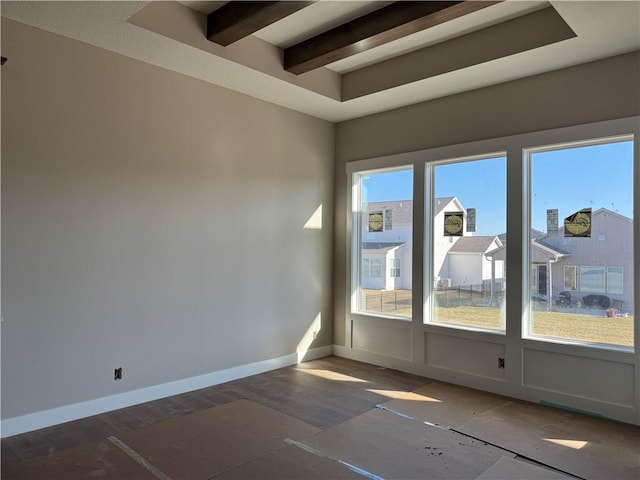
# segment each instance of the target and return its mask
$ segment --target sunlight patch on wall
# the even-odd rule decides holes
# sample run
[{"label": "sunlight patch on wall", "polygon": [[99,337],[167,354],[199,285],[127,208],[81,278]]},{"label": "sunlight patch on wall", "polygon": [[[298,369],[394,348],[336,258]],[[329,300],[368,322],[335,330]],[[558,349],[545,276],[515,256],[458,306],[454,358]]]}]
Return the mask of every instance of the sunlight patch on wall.
[{"label": "sunlight patch on wall", "polygon": [[306,223],[303,228],[306,229],[315,229],[322,230],[322,205],[320,205],[312,215]]},{"label": "sunlight patch on wall", "polygon": [[298,363],[302,362],[312,343],[315,339],[322,328],[321,313],[318,313],[305,333],[297,346],[296,350],[298,359],[297,358]]}]

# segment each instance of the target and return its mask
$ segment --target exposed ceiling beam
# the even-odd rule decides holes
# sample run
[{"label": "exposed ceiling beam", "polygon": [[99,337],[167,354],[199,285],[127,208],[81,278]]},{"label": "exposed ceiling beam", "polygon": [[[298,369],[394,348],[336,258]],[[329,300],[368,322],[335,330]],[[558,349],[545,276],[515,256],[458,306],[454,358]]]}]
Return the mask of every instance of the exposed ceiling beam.
[{"label": "exposed ceiling beam", "polygon": [[286,49],[284,53],[284,69],[295,74],[301,74],[392,41],[479,10],[500,2],[496,1],[399,1],[344,24]]},{"label": "exposed ceiling beam", "polygon": [[313,3],[312,1],[231,1],[207,16],[207,39],[220,45],[227,46]]}]

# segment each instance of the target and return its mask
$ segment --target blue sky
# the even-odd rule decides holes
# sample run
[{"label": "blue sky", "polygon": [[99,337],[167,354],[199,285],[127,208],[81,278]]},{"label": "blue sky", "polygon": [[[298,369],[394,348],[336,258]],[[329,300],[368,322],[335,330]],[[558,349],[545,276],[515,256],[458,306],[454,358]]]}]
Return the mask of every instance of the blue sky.
[{"label": "blue sky", "polygon": [[[532,199],[532,226],[539,230],[546,231],[546,210],[557,208],[560,226],[564,218],[581,209],[590,207],[594,210],[603,207],[632,218],[632,174],[633,142],[621,142],[535,153],[532,157],[531,183]],[[438,165],[435,169],[435,197],[456,196],[466,208],[477,208],[476,235],[496,235],[506,231],[506,161],[503,157],[478,161]],[[365,201],[374,202],[412,199],[413,174],[411,169],[372,175],[364,180]]]},{"label": "blue sky", "polygon": [[558,208],[560,226],[564,218],[583,208],[606,208],[631,218],[633,217],[633,143],[629,141],[537,153],[533,155],[531,174],[532,197],[532,223],[535,228],[546,232],[546,209]]}]

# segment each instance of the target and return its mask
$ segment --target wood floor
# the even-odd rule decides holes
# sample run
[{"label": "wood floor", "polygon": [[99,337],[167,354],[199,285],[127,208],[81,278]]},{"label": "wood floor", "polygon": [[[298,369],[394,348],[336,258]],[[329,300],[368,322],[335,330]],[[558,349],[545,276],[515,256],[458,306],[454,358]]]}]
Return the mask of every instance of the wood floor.
[{"label": "wood floor", "polygon": [[[640,428],[557,410],[445,384],[409,374],[336,357],[327,357],[220,385],[2,439],[2,478],[22,478],[19,472],[34,472],[19,466],[34,464],[44,459],[112,438],[142,438],[146,431],[153,435],[166,435],[163,426],[175,428],[180,422],[207,421],[205,415],[233,405],[249,405],[252,409],[286,416],[306,429],[307,441],[299,455],[322,452],[323,459],[352,458],[385,474],[353,468],[346,475],[337,470],[316,471],[313,478],[339,478],[425,478],[425,471],[433,478],[456,478],[444,462],[441,471],[408,469],[408,464],[438,460],[443,445],[459,445],[457,456],[479,455],[477,462],[489,462],[467,478],[492,478],[492,469],[501,468],[500,472],[520,471],[524,476],[504,478],[539,478],[524,475],[526,463],[513,464],[516,458],[539,466],[545,474],[541,478],[635,478],[640,474]],[[260,463],[255,463],[253,469],[239,469],[202,477],[174,475],[165,478],[246,478],[261,477]],[[404,446],[396,456],[399,465],[394,471],[382,457],[396,445],[423,442],[419,458]],[[424,436],[425,425],[433,425],[433,418],[448,428],[431,428],[430,438]],[[586,453],[577,451],[585,446],[594,464],[583,463]],[[336,466],[341,468],[349,462],[338,459]],[[384,441],[391,443],[374,454]],[[535,441],[529,442],[527,435],[536,436]]]},{"label": "wood floor", "polygon": [[[251,400],[324,430],[368,411],[387,398],[362,388],[362,382],[337,382],[304,373],[297,367],[288,367],[223,384],[118,410],[95,416],[2,439],[1,444],[2,465],[29,460],[58,451],[105,439],[109,436],[140,429],[159,422],[241,399]],[[304,368],[327,371],[365,380],[369,389],[388,389],[412,391],[429,382],[425,378],[337,357],[328,357],[303,364]]]}]

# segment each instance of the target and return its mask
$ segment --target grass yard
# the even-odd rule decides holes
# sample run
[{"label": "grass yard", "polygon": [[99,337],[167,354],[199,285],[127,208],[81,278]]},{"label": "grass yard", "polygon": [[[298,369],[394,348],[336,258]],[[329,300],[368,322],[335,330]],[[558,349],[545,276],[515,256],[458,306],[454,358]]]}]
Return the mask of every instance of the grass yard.
[{"label": "grass yard", "polygon": [[[632,346],[634,316],[607,318],[603,309],[601,315],[589,315],[570,312],[558,312],[534,311],[532,317],[530,334],[597,343],[602,343],[623,346]],[[482,328],[501,329],[501,308],[483,306],[467,305],[457,305],[455,306],[436,306],[435,311],[435,316],[438,322]],[[382,291],[364,290],[362,309],[374,313],[386,313],[410,318],[412,313],[411,298],[411,291],[404,290],[392,291]]]},{"label": "grass yard", "polygon": [[589,342],[604,343],[625,346],[633,346],[633,316],[610,318],[605,317],[603,312],[603,316],[584,315],[572,313],[546,312],[533,312],[531,333],[535,334],[574,339]]}]

